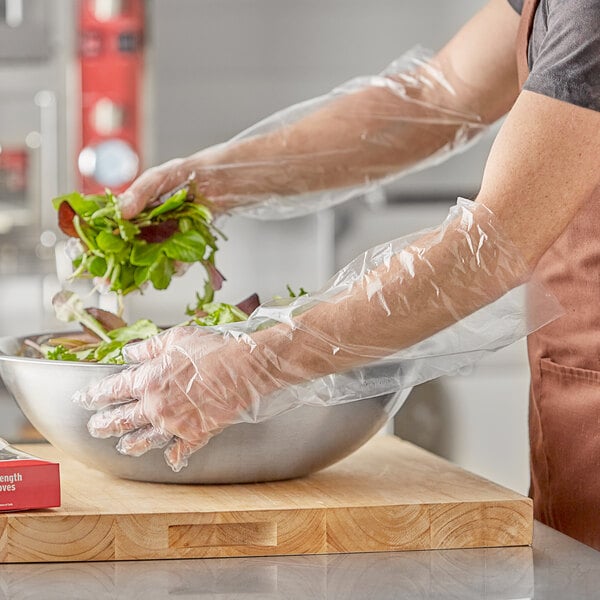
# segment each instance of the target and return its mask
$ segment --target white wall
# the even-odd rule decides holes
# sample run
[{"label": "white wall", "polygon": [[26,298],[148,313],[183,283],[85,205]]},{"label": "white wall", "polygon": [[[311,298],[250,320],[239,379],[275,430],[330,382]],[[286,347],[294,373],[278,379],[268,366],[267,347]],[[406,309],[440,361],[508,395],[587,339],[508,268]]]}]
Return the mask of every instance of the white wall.
[{"label": "white wall", "polygon": [[440,48],[476,10],[485,4],[483,0],[369,0],[256,0],[151,0],[149,40],[153,56],[151,62],[155,80],[155,126],[156,133],[155,160],[160,161],[227,139],[273,111],[329,91],[338,84],[356,76],[377,73],[393,60],[417,44],[433,49]]}]

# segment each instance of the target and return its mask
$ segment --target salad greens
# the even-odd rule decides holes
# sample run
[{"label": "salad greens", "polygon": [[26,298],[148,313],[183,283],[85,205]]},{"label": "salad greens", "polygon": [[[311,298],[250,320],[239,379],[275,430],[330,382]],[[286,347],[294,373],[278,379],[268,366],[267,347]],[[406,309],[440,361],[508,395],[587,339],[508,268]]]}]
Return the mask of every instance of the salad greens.
[{"label": "salad greens", "polygon": [[296,293],[288,283],[286,287],[290,298],[295,298],[303,296],[308,294],[308,292],[302,287],[300,287],[298,292]]},{"label": "salad greens", "polygon": [[[25,345],[36,350],[40,357],[52,360],[93,362],[115,364],[124,364],[123,349],[126,344],[147,339],[162,332],[161,328],[148,319],[141,319],[130,325],[115,326],[117,319],[113,314],[102,310],[102,318],[97,319],[91,314],[99,310],[92,308],[84,308],[81,300],[74,292],[63,290],[54,297],[53,303],[57,317],[67,322],[79,321],[85,331],[68,333],[60,337],[50,338],[41,343],[28,339]],[[212,326],[247,320],[249,315],[237,306],[224,303],[212,302],[203,306],[204,311],[179,325],[191,325]]]},{"label": "salad greens", "polygon": [[[92,307],[84,308],[81,299],[72,291],[62,290],[52,299],[57,318],[68,322],[77,321],[83,326],[83,331],[65,334],[61,337],[46,339],[42,344],[30,339],[25,342],[25,346],[34,349],[39,357],[53,360],[94,362],[116,364],[124,364],[123,349],[126,344],[147,339],[160,333],[162,329],[148,319],[141,319],[130,325],[114,314]],[[194,325],[207,327],[245,321],[260,304],[257,294],[253,294],[236,305],[220,302],[203,302],[203,298],[198,295],[198,306],[195,310],[188,308],[189,319],[178,326]],[[293,298],[307,293],[302,287],[297,295],[288,285],[289,298]]]},{"label": "salad greens", "polygon": [[80,298],[74,293],[67,290],[63,290],[54,296],[52,302],[56,316],[60,320],[66,322],[78,321],[83,326],[89,330],[104,342],[110,342],[109,338],[99,321],[86,311]]},{"label": "salad greens", "polygon": [[[117,293],[121,310],[123,296],[151,284],[157,290],[166,289],[182,264],[201,263],[207,274],[202,296],[196,292],[196,305],[187,307],[188,319],[179,325],[214,326],[243,321],[260,305],[258,296],[253,294],[236,305],[214,301],[215,290],[221,289],[224,278],[215,265],[217,237],[226,238],[214,225],[208,199],[197,194],[189,183],[162,196],[131,220],[122,218],[117,197],[108,189],[104,195],[84,195],[76,192],[55,198],[52,203],[58,212],[59,226],[64,233],[79,240],[80,252],[73,261],[74,271],[71,278],[99,278],[107,284],[109,289]],[[85,307],[81,299],[73,291],[63,290],[52,299],[57,319],[67,322],[79,322],[84,330],[41,341],[27,340],[23,353],[33,348],[37,356],[52,360],[124,364],[123,349],[126,344],[147,339],[161,332],[161,328],[146,318],[129,325],[118,315],[97,308]],[[302,288],[296,294],[288,284],[289,297],[294,298],[308,293]]]},{"label": "salad greens", "polygon": [[71,352],[65,348],[62,344],[58,344],[56,347],[47,350],[46,354],[46,358],[53,360],[72,361],[79,361],[78,357],[75,353]]},{"label": "salad greens", "polygon": [[195,324],[202,326],[212,326],[244,321],[250,316],[237,306],[225,303],[215,302],[211,302],[202,304],[200,312],[191,319]]},{"label": "salad greens", "polygon": [[212,223],[213,217],[207,199],[199,195],[188,185],[160,198],[131,220],[127,220],[122,217],[117,198],[109,189],[102,195],[85,195],[75,192],[54,199],[53,204],[58,213],[60,229],[66,234],[79,239],[83,251],[73,260],[74,272],[71,278],[96,277],[106,282],[110,289],[122,296],[141,289],[148,284],[159,290],[166,289],[182,263],[203,263],[208,275],[208,285],[212,290],[220,288],[223,278],[215,268],[214,257],[217,247],[217,237],[222,235]]}]

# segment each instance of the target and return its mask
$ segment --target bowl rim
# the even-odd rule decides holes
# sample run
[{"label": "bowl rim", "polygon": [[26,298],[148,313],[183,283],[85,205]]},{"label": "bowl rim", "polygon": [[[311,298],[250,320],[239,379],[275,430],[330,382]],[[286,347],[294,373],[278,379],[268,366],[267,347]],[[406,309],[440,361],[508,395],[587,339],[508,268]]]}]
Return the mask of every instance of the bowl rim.
[{"label": "bowl rim", "polygon": [[[69,361],[19,356],[12,354],[7,354],[0,349],[0,361],[9,362],[28,363],[65,366],[87,368],[101,368],[108,369],[124,368],[135,365],[133,363],[118,364],[106,363],[100,363],[80,361]],[[0,345],[6,341],[18,342],[23,343],[24,340],[43,336],[49,336],[74,333],[78,330],[62,330],[60,331],[49,331],[34,333],[22,336],[0,336]]]}]

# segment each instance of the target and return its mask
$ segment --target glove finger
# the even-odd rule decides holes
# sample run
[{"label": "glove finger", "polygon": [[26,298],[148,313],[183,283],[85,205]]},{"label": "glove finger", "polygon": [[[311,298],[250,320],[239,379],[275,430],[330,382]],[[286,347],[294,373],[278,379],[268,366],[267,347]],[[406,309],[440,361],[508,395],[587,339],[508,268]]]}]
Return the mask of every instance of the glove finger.
[{"label": "glove finger", "polygon": [[156,168],[149,169],[134,181],[130,187],[118,197],[119,204],[121,209],[122,215],[125,219],[129,219],[135,216],[144,209],[147,204],[164,193],[169,191],[188,178],[188,173],[185,173],[181,167],[182,161],[179,159],[174,159]]},{"label": "glove finger", "polygon": [[156,335],[146,340],[134,343],[128,344],[123,348],[122,353],[124,358],[127,363],[140,363],[155,358],[164,350],[165,340],[162,335]]},{"label": "glove finger", "polygon": [[130,456],[138,457],[153,449],[164,447],[173,437],[171,433],[158,429],[151,425],[150,424],[122,436],[117,444],[116,448],[119,453]]},{"label": "glove finger", "polygon": [[[204,338],[202,346],[198,345],[195,349],[201,356],[209,352],[218,344],[222,344],[222,338],[211,333],[203,331],[199,328],[195,326],[179,326],[164,331],[159,334],[145,340],[139,342],[128,344],[123,348],[123,354],[124,358],[127,363],[141,363],[156,358],[168,349],[185,343],[185,340],[191,337],[196,338]],[[210,341],[212,337],[212,344]]]},{"label": "glove finger", "polygon": [[84,390],[80,390],[73,395],[72,400],[74,403],[88,410],[99,410],[112,405],[121,404],[136,399],[133,389],[134,387],[134,370],[128,369],[116,374],[109,376],[90,386]]},{"label": "glove finger", "polygon": [[165,450],[164,454],[166,462],[175,473],[179,472],[188,465],[188,459],[192,454],[206,445],[214,435],[220,432],[216,432],[206,433],[203,437],[193,443],[188,442],[179,438],[174,438]]},{"label": "glove finger", "polygon": [[123,218],[130,219],[140,213],[144,208],[149,200],[149,198],[143,194],[137,193],[133,190],[127,190],[118,197],[120,207]]},{"label": "glove finger", "polygon": [[93,415],[88,422],[88,431],[94,437],[98,438],[119,437],[129,432],[149,424],[149,421],[144,413],[141,403],[137,401],[134,401],[115,408],[101,411]]}]

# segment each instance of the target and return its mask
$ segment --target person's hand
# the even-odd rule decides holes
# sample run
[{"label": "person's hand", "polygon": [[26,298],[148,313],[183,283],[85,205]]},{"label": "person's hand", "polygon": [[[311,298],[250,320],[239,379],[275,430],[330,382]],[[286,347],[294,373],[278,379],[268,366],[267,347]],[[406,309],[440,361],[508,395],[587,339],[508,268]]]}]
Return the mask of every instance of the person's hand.
[{"label": "person's hand", "polygon": [[124,218],[130,219],[142,211],[148,204],[162,195],[169,192],[188,181],[195,174],[186,159],[177,158],[155,167],[150,168],[143,172],[119,197],[120,207]]},{"label": "person's hand", "polygon": [[118,196],[123,218],[131,219],[144,209],[147,205],[187,183],[193,183],[194,189],[212,202],[214,211],[223,212],[228,208],[219,196],[223,194],[222,170],[216,162],[218,154],[218,146],[205,149],[186,158],[176,158],[146,170],[123,192]]},{"label": "person's hand", "polygon": [[265,367],[247,336],[239,341],[216,333],[208,333],[196,326],[173,328],[158,336],[126,348],[126,361],[139,364],[102,380],[74,397],[75,402],[87,409],[99,411],[89,419],[88,429],[95,438],[120,437],[117,447],[118,451],[126,455],[139,456],[152,449],[166,446],[164,459],[175,472],[186,466],[189,455],[208,443],[210,439],[234,422],[251,421],[260,400],[278,386],[266,372]]}]

